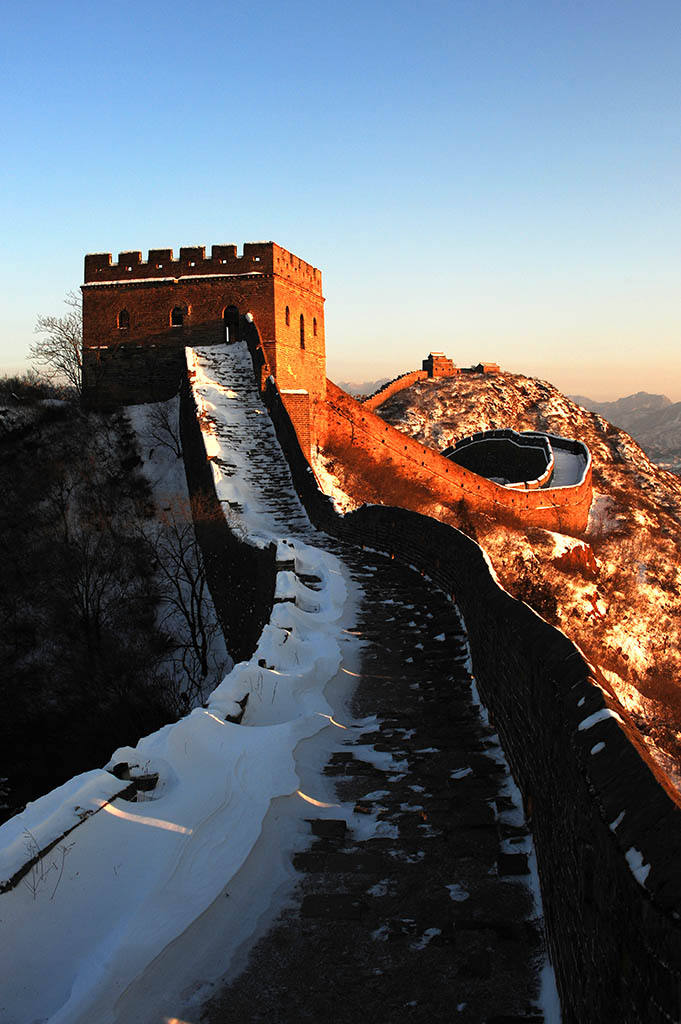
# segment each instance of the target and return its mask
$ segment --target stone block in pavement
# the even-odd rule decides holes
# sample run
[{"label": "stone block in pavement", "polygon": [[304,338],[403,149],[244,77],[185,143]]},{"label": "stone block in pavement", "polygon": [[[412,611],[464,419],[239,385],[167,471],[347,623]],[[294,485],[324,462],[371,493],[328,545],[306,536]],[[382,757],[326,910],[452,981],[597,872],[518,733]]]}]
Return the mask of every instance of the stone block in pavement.
[{"label": "stone block in pavement", "polygon": [[309,918],[321,918],[331,920],[341,920],[360,921],[368,908],[363,900],[349,894],[335,894],[313,894],[304,896],[301,907],[301,916]]},{"label": "stone block in pavement", "polygon": [[312,833],[319,838],[330,839],[344,839],[347,829],[347,825],[344,819],[307,819],[311,827]]}]

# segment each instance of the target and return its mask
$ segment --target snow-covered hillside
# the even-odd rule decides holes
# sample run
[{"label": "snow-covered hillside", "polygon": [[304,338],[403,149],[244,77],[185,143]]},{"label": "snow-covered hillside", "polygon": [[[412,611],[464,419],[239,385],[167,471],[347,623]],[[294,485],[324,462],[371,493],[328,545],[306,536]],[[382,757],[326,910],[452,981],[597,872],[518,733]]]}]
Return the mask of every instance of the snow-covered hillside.
[{"label": "snow-covered hillside", "polygon": [[[488,551],[503,584],[561,627],[601,669],[623,703],[634,715],[660,762],[673,772],[675,763],[681,765],[681,558],[681,479],[653,464],[632,438],[597,415],[573,403],[549,383],[510,373],[487,376],[466,372],[455,378],[421,381],[391,397],[375,411],[388,422],[438,451],[477,430],[506,427],[522,430],[540,430],[585,441],[593,456],[594,500],[586,535],[577,539],[534,528],[524,532],[479,514],[460,526],[472,529]],[[588,550],[583,541],[592,549],[596,559],[595,571]]]}]

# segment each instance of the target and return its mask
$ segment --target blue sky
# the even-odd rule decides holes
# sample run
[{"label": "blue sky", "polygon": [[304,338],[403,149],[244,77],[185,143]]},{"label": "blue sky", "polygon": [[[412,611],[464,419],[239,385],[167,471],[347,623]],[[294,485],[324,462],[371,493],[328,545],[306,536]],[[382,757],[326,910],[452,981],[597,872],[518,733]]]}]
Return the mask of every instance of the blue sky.
[{"label": "blue sky", "polygon": [[31,343],[36,315],[61,311],[63,294],[81,284],[83,253],[273,239],[323,270],[329,374],[337,379],[367,379],[415,368],[430,349],[443,350],[461,365],[489,358],[512,370],[550,379],[565,391],[605,399],[640,390],[662,391],[681,401],[681,285],[679,272],[681,136],[681,4],[675,0],[425,0],[414,2],[205,2],[196,8],[173,0],[29,2],[4,6],[0,78],[5,156],[0,173],[0,254],[5,291],[0,324],[3,370],[20,363]]}]

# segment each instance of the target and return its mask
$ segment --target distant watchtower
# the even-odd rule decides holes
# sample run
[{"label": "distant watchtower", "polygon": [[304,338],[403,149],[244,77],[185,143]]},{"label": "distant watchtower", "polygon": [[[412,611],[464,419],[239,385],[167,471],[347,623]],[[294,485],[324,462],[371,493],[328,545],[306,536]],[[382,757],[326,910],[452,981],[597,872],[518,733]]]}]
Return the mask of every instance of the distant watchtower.
[{"label": "distant watchtower", "polygon": [[110,253],[86,255],[83,291],[83,399],[87,405],[100,408],[167,399],[178,390],[185,369],[184,346],[210,345],[240,340],[243,317],[250,312],[260,334],[268,363],[265,371],[274,375],[281,389],[305,389],[312,400],[324,398],[326,385],[324,315],[321,272],[273,242],[244,243],[242,255],[237,255],[237,245],[214,245],[208,258],[203,247],[182,247],[176,260],[171,249],[151,249],[145,263],[139,251],[121,252],[115,264]]}]

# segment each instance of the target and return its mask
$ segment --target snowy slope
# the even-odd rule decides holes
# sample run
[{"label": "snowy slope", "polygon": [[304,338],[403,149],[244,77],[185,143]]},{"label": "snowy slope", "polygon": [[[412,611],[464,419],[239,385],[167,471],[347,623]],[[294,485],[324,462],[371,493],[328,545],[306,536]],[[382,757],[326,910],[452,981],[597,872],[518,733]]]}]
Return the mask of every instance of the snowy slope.
[{"label": "snowy slope", "polygon": [[681,647],[681,479],[654,465],[631,436],[567,398],[548,382],[505,372],[491,376],[465,373],[453,378],[419,382],[391,397],[375,411],[388,422],[438,451],[479,430],[508,427],[518,430],[541,430],[587,442],[593,458],[594,500],[585,539],[595,553],[599,570],[595,578],[574,565],[556,565],[562,550],[575,542],[536,528],[525,533],[482,516],[474,517],[473,528],[490,555],[503,585],[547,614],[551,593],[558,602],[556,623],[581,646],[591,661],[599,665],[625,705],[634,713],[642,731],[661,763],[673,772],[681,762]]},{"label": "snowy slope", "polygon": [[[294,493],[269,421],[258,408],[245,348],[232,346],[194,355],[198,392],[206,413],[219,493],[238,517],[241,530],[259,544],[274,539],[296,571],[281,572],[276,593],[287,599],[276,605],[252,660],[235,666],[209,698],[207,706],[112,756],[111,765],[124,761],[136,772],[158,773],[159,783],[141,802],[107,801],[112,792],[102,790],[102,774],[77,780],[60,795],[47,795],[0,829],[0,851],[5,851],[5,878],[10,875],[26,833],[43,839],[51,814],[66,822],[91,814],[55,848],[48,862],[0,898],[0,925],[4,950],[12,948],[12,972],[6,972],[0,993],[0,1018],[4,1024],[129,1021],[116,1010],[134,981],[154,959],[159,963],[184,930],[193,928],[193,945],[201,946],[200,916],[209,921],[211,904],[229,893],[233,915],[221,908],[231,927],[222,951],[225,958],[254,932],[274,893],[291,875],[280,850],[301,843],[311,802],[324,809],[323,786],[316,773],[342,732],[327,698],[344,663],[353,667],[353,643],[343,631],[353,606],[349,576],[336,557],[311,545],[315,535]],[[269,477],[277,476],[277,495],[264,500],[259,490],[269,465]],[[242,726],[224,721],[247,693],[249,698]],[[177,982],[177,961],[161,983],[170,990]],[[246,457],[247,447],[256,444],[261,457],[257,464]],[[314,591],[298,578],[298,573],[317,577]]]}]

